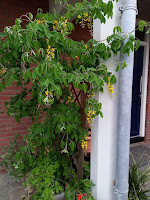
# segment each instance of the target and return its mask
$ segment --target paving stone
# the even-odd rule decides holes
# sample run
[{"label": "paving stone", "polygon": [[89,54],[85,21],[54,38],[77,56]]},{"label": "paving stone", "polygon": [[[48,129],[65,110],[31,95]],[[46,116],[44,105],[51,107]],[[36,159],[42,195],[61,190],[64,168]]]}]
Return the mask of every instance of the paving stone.
[{"label": "paving stone", "polygon": [[[0,200],[10,200],[9,189],[9,187],[5,185],[3,186],[1,186],[0,189]],[[15,200],[15,199],[14,198],[14,200]]]},{"label": "paving stone", "polygon": [[8,173],[4,174],[0,174],[0,187],[6,185],[8,185],[9,179]]},{"label": "paving stone", "polygon": [[138,146],[134,146],[130,148],[130,154],[131,152],[130,159],[130,164],[131,166],[133,162],[133,158],[136,162],[139,162],[141,166],[148,165],[149,165],[150,157],[150,147],[149,147],[145,145],[136,145]]},{"label": "paving stone", "polygon": [[21,200],[23,195],[25,194],[25,191],[23,187],[20,187],[16,189],[11,191],[10,194],[10,200]]}]

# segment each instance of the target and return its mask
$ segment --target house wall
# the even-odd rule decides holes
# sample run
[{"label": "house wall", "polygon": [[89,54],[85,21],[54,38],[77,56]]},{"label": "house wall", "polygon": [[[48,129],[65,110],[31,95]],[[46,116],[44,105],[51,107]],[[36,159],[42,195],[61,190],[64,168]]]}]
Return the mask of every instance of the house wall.
[{"label": "house wall", "polygon": [[[29,128],[31,124],[31,119],[28,117],[22,118],[21,123],[17,123],[14,118],[15,117],[10,117],[7,115],[7,111],[4,105],[5,102],[9,100],[11,96],[13,96],[21,91],[21,88],[16,86],[16,84],[13,84],[13,85],[0,93],[0,155],[3,154],[2,148],[7,146],[15,133],[19,134],[22,138],[27,132],[27,128]],[[3,30],[5,26],[10,26],[14,24],[15,18],[19,17],[23,14],[25,14],[29,12],[33,13],[35,15],[38,8],[42,8],[44,12],[45,11],[48,11],[49,7],[49,3],[48,0],[40,1],[42,0],[27,0],[23,1],[17,0],[1,0],[0,3],[0,31],[4,31]],[[5,169],[1,169],[0,172],[1,173],[5,172]],[[1,111],[5,113],[2,114]]]}]

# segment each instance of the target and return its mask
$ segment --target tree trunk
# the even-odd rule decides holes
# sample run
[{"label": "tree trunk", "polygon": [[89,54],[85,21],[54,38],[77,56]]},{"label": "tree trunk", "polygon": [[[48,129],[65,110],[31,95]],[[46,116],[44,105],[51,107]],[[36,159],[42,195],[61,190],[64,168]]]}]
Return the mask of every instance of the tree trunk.
[{"label": "tree trunk", "polygon": [[[78,181],[81,179],[83,179],[83,170],[84,154],[83,150],[80,143],[79,145],[78,143],[77,148],[78,146],[78,151],[77,166],[78,166],[77,169],[77,175]],[[86,102],[87,96],[82,89],[81,94],[81,106],[80,110],[81,118],[81,126],[85,131],[86,129],[86,115],[84,111],[85,109]]]}]

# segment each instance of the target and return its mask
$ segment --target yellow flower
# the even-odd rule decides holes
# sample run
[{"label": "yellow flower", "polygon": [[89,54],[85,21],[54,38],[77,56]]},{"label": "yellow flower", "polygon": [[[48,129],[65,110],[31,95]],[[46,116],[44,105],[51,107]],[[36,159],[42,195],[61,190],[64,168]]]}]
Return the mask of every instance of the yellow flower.
[{"label": "yellow flower", "polygon": [[85,47],[87,50],[88,47],[86,43]]},{"label": "yellow flower", "polygon": [[49,93],[50,96],[53,96],[53,93],[50,91],[46,90],[45,93],[46,97]]},{"label": "yellow flower", "polygon": [[46,22],[44,21],[46,20],[42,20],[36,19],[38,20],[34,20],[39,24]]},{"label": "yellow flower", "polygon": [[53,22],[54,24],[58,24],[58,20],[54,20]]},{"label": "yellow flower", "polygon": [[115,85],[112,85],[110,81],[110,77],[108,77],[108,90],[110,97],[114,92],[114,88],[113,90],[114,86]]},{"label": "yellow flower", "polygon": [[84,140],[81,141],[81,146],[85,154],[87,151],[88,144],[87,141],[87,137],[85,137]]},{"label": "yellow flower", "polygon": [[46,38],[46,42],[49,43],[49,39]]},{"label": "yellow flower", "polygon": [[7,70],[8,69],[3,67],[0,71],[0,74],[5,74]]},{"label": "yellow flower", "polygon": [[88,16],[88,13],[84,13],[83,16],[86,17]]},{"label": "yellow flower", "polygon": [[46,49],[47,53],[47,58],[51,58],[49,57],[54,58],[55,57],[55,53],[53,52],[55,52],[55,48],[51,48],[50,44],[49,46],[48,44],[48,49]]},{"label": "yellow flower", "polygon": [[[91,123],[94,122],[95,112],[96,111],[93,111],[89,110],[87,114],[87,120],[90,127],[91,125]],[[93,115],[94,115],[94,116],[93,117]]]},{"label": "yellow flower", "polygon": [[73,97],[71,93],[69,97],[68,95],[68,103],[70,103],[74,102],[73,99]]},{"label": "yellow flower", "polygon": [[76,16],[80,19],[81,17],[81,15]]},{"label": "yellow flower", "polygon": [[63,23],[63,27],[66,27],[68,25],[65,23]]}]

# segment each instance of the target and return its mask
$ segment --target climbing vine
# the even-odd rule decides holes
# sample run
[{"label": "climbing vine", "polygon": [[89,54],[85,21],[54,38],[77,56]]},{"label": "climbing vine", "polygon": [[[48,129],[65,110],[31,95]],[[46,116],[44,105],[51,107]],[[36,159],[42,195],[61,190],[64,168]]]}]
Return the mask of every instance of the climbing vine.
[{"label": "climbing vine", "polygon": [[[87,143],[88,129],[97,115],[103,117],[102,110],[102,105],[93,97],[97,91],[103,92],[104,85],[108,85],[108,91],[111,96],[114,92],[113,86],[117,80],[115,76],[104,63],[113,55],[117,55],[121,51],[128,54],[140,45],[134,46],[135,39],[132,34],[121,34],[121,27],[115,27],[112,35],[106,38],[105,43],[90,39],[87,43],[74,41],[68,37],[74,29],[73,19],[83,27],[87,26],[93,35],[93,19],[99,19],[101,23],[105,23],[107,18],[111,18],[113,14],[113,0],[105,3],[101,0],[93,0],[89,2],[85,0],[81,3],[77,3],[73,6],[67,2],[60,2],[62,6],[66,9],[66,13],[43,13],[40,8],[35,18],[30,12],[15,20],[15,25],[11,27],[6,27],[0,35],[0,91],[11,86],[15,81],[18,87],[22,86],[22,91],[11,98],[9,102],[5,103],[9,115],[14,116],[19,124],[20,119],[26,116],[30,116],[33,121],[28,135],[24,137],[25,144],[17,148],[13,153],[7,150],[3,158],[4,160],[3,165],[9,168],[11,174],[19,178],[24,178],[28,191],[28,195],[23,199],[44,200],[53,199],[55,194],[65,191],[65,199],[71,200],[76,199],[93,199],[90,192],[92,184],[89,178],[89,163],[84,161],[84,154],[87,150]],[[128,65],[124,62],[116,64],[116,71],[124,68]],[[143,21],[139,23],[139,28],[142,31],[147,24]],[[123,43],[128,37],[128,41],[121,50]]]}]

